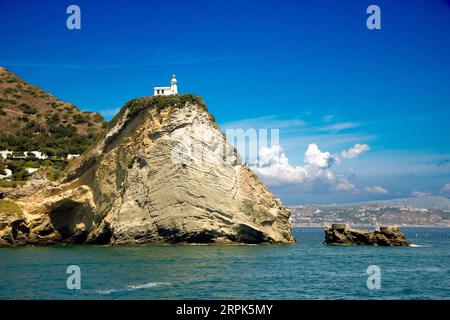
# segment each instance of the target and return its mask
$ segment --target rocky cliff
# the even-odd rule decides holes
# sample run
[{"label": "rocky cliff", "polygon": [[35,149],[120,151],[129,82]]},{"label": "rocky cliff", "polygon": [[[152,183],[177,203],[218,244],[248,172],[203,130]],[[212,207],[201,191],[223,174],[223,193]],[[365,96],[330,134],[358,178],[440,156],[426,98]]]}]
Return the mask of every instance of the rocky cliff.
[{"label": "rocky cliff", "polygon": [[398,227],[381,227],[378,229],[373,231],[353,229],[344,224],[334,224],[325,228],[325,244],[346,245],[363,245],[386,246],[408,246],[412,244],[407,240],[405,236]]},{"label": "rocky cliff", "polygon": [[174,243],[186,242],[251,243],[290,243],[294,241],[289,220],[290,213],[249,168],[240,162],[236,150],[229,145],[201,99],[191,95],[140,98],[128,102],[111,123],[109,129],[94,147],[72,162],[59,182],[46,181],[43,175],[38,175],[24,188],[4,194],[2,202],[11,204],[2,207],[14,207],[14,211],[0,208],[0,246],[57,243],[137,244],[157,242]]}]

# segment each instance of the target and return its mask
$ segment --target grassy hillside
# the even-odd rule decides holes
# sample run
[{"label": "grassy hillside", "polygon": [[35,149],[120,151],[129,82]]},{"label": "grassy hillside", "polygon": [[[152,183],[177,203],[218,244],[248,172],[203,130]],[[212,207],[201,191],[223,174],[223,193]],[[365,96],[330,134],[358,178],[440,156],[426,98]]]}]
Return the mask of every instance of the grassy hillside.
[{"label": "grassy hillside", "polygon": [[52,158],[45,160],[41,160],[33,158],[0,160],[0,174],[4,174],[6,167],[14,172],[11,181],[0,180],[0,187],[13,187],[28,179],[29,174],[26,169],[47,167],[47,177],[52,180],[57,179],[67,163],[63,158],[70,154],[81,154],[94,143],[106,127],[107,123],[100,114],[92,112],[82,112],[72,104],[59,99],[39,88],[26,82],[5,68],[0,67],[0,150],[7,150],[19,152],[26,151],[42,151]]},{"label": "grassy hillside", "polygon": [[2,129],[0,133],[0,150],[25,151],[39,150],[51,156],[64,156],[71,153],[76,154],[82,153],[88,146],[92,144],[106,125],[105,121],[100,114],[91,112],[82,112],[72,104],[59,99],[41,89],[26,82],[4,68],[0,67],[0,125]]}]

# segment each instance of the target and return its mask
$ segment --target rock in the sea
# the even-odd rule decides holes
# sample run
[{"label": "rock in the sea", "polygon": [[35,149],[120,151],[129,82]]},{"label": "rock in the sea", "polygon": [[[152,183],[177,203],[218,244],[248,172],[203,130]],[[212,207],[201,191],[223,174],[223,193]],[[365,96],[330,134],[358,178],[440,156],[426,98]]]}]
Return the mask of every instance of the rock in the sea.
[{"label": "rock in the sea", "polygon": [[386,246],[408,246],[412,244],[407,240],[405,236],[398,227],[382,227],[378,228],[374,231],[369,231],[349,228],[347,224],[333,224],[333,225],[325,227],[325,244],[346,245],[363,245]]},{"label": "rock in the sea", "polygon": [[241,163],[237,151],[227,143],[224,135],[200,98],[191,95],[138,98],[127,103],[113,120],[103,138],[92,148],[71,163],[61,181],[32,183],[25,188],[8,193],[4,196],[21,210],[21,215],[13,218],[0,210],[0,245],[42,244],[60,242],[112,244],[137,244],[158,242],[175,243],[185,242],[252,243],[291,243],[295,241],[291,232],[290,213],[246,165]]}]

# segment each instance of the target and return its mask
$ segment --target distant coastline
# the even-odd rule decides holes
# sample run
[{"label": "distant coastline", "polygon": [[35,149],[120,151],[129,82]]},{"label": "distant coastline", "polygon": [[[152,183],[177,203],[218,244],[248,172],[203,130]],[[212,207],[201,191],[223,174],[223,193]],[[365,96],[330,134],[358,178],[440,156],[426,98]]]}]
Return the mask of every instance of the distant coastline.
[{"label": "distant coastline", "polygon": [[[398,225],[399,227],[406,228],[450,228],[450,225]],[[323,228],[326,226],[324,225],[318,225],[320,224],[314,225],[304,225],[292,224],[293,229],[294,228]],[[359,227],[366,228],[373,228],[376,226],[372,225],[359,225],[351,224],[352,223],[348,224],[355,228],[361,228]]]},{"label": "distant coastline", "polygon": [[450,200],[444,197],[436,196],[428,196],[430,197],[396,199],[383,201],[371,201],[366,203],[362,203],[331,205],[303,205],[287,206],[291,211],[291,215],[292,225],[298,227],[322,227],[328,224],[337,223],[344,223],[354,226],[372,227],[378,225],[395,225],[401,227],[450,227]]}]

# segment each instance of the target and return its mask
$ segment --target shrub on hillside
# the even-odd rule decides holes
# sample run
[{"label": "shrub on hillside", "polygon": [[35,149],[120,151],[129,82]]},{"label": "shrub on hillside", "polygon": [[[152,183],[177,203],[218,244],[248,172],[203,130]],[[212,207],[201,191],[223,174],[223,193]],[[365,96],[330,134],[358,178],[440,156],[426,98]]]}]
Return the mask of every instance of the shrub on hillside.
[{"label": "shrub on hillside", "polygon": [[37,109],[27,104],[23,103],[19,105],[19,107],[22,111],[23,112],[26,114],[35,114],[37,113]]},{"label": "shrub on hillside", "polygon": [[87,123],[88,121],[85,116],[79,113],[77,113],[72,116],[72,117],[75,123],[76,124],[80,124]]},{"label": "shrub on hillside", "polygon": [[60,120],[60,117],[58,113],[55,113],[46,118],[47,126],[50,128],[55,126],[59,124]]},{"label": "shrub on hillside", "polygon": [[25,122],[25,123],[29,122],[29,118],[26,116],[18,116],[16,119],[19,121]]},{"label": "shrub on hillside", "polygon": [[6,168],[4,162],[4,160],[2,159],[0,159],[0,175],[4,175],[6,174],[5,169]]}]

